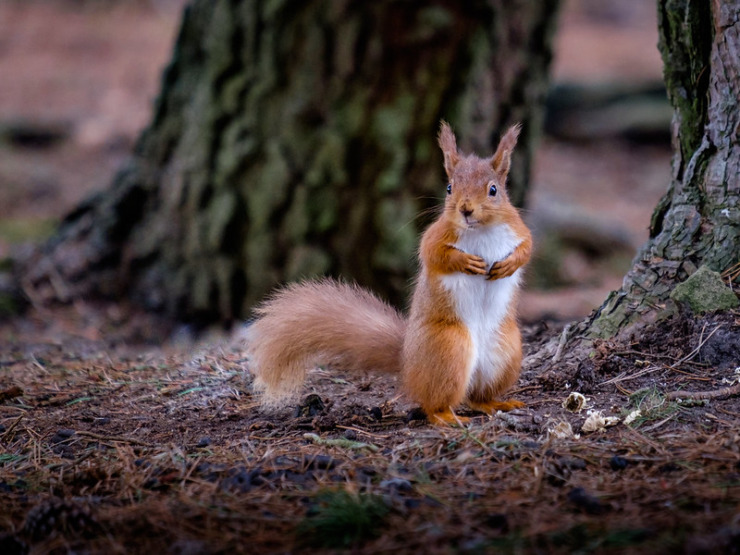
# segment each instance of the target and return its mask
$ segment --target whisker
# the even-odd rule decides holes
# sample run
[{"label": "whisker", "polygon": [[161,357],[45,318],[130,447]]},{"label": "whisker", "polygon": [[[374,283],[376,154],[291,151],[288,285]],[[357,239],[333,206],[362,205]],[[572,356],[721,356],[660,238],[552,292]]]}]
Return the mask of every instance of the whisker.
[{"label": "whisker", "polygon": [[399,232],[419,219],[425,216],[431,215],[435,215],[441,213],[444,208],[444,205],[436,205],[438,206],[433,206],[420,211],[412,218],[400,226],[397,230]]}]

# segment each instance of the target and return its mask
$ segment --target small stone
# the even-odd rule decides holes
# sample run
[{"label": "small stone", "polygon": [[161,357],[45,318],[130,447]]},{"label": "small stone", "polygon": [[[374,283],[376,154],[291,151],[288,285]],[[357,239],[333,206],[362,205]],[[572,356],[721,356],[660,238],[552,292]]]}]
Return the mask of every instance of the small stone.
[{"label": "small stone", "polygon": [[562,466],[568,469],[573,470],[582,470],[587,467],[586,463],[583,459],[575,458],[566,458],[561,461]]},{"label": "small stone", "polygon": [[629,462],[628,460],[622,457],[616,455],[611,458],[609,463],[612,470],[619,471],[624,470],[628,466]]},{"label": "small stone", "polygon": [[60,443],[68,439],[75,434],[75,431],[70,429],[58,429],[55,434],[50,440],[51,443],[56,444]]},{"label": "small stone", "polygon": [[319,395],[315,394],[309,394],[296,409],[295,417],[314,417],[321,413],[325,410],[325,405]]},{"label": "small stone", "polygon": [[707,266],[702,266],[686,280],[675,287],[670,296],[674,301],[687,304],[693,313],[711,312],[730,309],[738,307],[740,303],[734,293],[723,281],[720,274],[711,270]]},{"label": "small stone", "polygon": [[381,481],[380,488],[385,489],[392,493],[406,493],[412,491],[413,487],[410,481],[400,478],[393,478]]},{"label": "small stone", "polygon": [[196,448],[203,448],[207,447],[211,444],[211,440],[210,437],[204,437],[200,439],[196,445]]}]

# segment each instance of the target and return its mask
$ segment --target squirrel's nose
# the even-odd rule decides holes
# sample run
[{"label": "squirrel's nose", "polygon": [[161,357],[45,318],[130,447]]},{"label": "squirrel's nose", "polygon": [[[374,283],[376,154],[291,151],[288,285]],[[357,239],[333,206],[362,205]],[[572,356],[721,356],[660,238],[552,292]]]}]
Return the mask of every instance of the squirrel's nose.
[{"label": "squirrel's nose", "polygon": [[468,208],[467,206],[463,205],[460,209],[460,213],[466,218],[473,214],[473,210]]}]

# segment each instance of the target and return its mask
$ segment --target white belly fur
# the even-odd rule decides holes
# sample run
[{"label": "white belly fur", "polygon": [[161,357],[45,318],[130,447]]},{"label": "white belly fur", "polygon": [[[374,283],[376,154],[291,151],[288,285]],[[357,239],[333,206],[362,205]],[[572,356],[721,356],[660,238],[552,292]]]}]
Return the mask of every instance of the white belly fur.
[{"label": "white belly fur", "polygon": [[[502,369],[496,355],[501,338],[499,332],[501,324],[509,309],[514,294],[519,286],[522,270],[517,270],[512,276],[488,282],[486,276],[457,273],[442,277],[442,284],[451,293],[458,315],[468,329],[472,340],[474,355],[467,373],[468,377],[467,385],[473,383],[489,383],[495,380]],[[512,253],[521,241],[506,224],[501,224],[493,227],[466,230],[455,245],[459,250],[483,257],[489,267],[494,263],[502,260]]]}]

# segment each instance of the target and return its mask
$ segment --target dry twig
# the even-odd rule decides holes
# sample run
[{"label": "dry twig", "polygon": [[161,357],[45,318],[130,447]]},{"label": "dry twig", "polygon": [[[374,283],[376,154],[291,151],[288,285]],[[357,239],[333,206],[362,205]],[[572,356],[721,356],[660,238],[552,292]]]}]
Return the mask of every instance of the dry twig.
[{"label": "dry twig", "polygon": [[24,417],[26,413],[22,413],[17,417],[6,431],[0,436],[0,440],[4,440],[8,437],[10,437],[10,435],[14,430],[16,427]]},{"label": "dry twig", "polygon": [[127,443],[149,447],[151,447],[151,444],[140,440],[118,436],[111,436],[99,434],[93,432],[85,431],[76,431],[76,434],[81,436],[88,437],[102,441],[107,441],[116,442]]},{"label": "dry twig", "polygon": [[715,390],[707,391],[674,391],[666,394],[666,399],[671,400],[675,400],[679,399],[684,400],[699,400],[718,399],[725,398],[737,395],[740,395],[740,383],[735,385]]},{"label": "dry twig", "polygon": [[562,356],[563,351],[568,339],[568,336],[572,326],[569,322],[564,328],[561,334],[557,349],[555,354],[552,360],[553,363],[557,363]]}]

